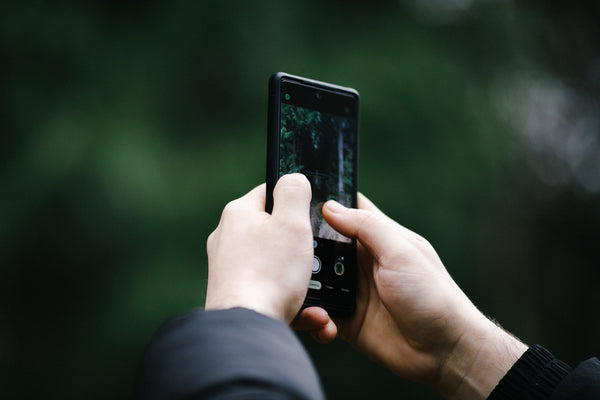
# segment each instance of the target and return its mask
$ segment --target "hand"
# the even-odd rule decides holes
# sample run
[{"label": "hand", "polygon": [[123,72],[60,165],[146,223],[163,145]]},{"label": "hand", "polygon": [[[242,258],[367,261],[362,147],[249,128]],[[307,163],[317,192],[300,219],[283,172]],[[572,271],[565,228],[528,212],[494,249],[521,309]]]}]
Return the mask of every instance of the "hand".
[{"label": "hand", "polygon": [[357,239],[359,263],[359,282],[356,313],[348,318],[332,321],[323,309],[313,307],[303,310],[292,325],[296,328],[309,330],[319,342],[330,342],[338,334],[359,350],[402,377],[432,385],[447,398],[476,399],[486,398],[497,383],[527,347],[495,325],[479,312],[451,278],[432,246],[425,239],[388,218],[365,197],[359,194],[359,209],[348,209],[333,201],[324,204],[323,213],[328,223],[341,234]]},{"label": "hand", "polygon": [[245,307],[289,323],[299,311],[306,295],[311,274],[313,255],[313,246],[309,212],[311,192],[309,181],[301,173],[281,177],[273,191],[274,203],[272,214],[265,213],[265,185],[260,185],[241,198],[230,202],[225,208],[218,226],[208,239],[207,244],[209,271],[205,309],[220,309],[236,307]]}]

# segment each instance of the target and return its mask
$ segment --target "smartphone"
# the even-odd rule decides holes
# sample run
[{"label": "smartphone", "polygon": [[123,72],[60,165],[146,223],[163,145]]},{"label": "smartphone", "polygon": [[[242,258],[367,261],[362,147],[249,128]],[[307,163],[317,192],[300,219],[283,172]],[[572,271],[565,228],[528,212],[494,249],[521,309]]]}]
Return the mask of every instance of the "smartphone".
[{"label": "smartphone", "polygon": [[310,182],[312,191],[310,214],[313,236],[314,255],[311,279],[303,307],[318,306],[325,308],[330,314],[337,315],[351,314],[355,310],[357,270],[356,242],[332,229],[323,217],[322,206],[326,201],[333,199],[348,207],[356,207],[357,198],[359,109],[359,95],[356,90],[280,72],[272,75],[269,81],[267,165],[267,193],[266,210],[271,213],[273,204],[273,190],[278,179],[283,175],[296,172],[304,174]]}]

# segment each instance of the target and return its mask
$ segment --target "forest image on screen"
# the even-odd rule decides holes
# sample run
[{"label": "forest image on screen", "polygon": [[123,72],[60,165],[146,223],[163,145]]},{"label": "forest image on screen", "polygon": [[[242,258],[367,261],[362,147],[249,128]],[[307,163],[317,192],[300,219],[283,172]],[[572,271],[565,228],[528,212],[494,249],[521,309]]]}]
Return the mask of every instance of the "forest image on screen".
[{"label": "forest image on screen", "polygon": [[333,199],[348,207],[352,207],[352,201],[355,191],[354,176],[356,129],[355,122],[352,118],[341,116],[283,103],[281,107],[280,158],[280,175],[297,172],[304,174],[311,181],[312,193],[311,208],[310,212],[313,235],[320,238],[334,240],[341,242],[350,242],[350,239],[336,232],[327,224],[322,214],[322,204],[328,200]]}]

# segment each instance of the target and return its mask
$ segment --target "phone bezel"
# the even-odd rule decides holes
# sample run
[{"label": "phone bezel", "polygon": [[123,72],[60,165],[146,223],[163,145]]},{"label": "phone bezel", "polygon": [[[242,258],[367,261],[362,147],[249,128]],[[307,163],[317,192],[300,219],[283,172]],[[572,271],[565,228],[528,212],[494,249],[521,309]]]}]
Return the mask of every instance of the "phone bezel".
[{"label": "phone bezel", "polygon": [[[339,115],[352,115],[356,122],[356,136],[355,157],[353,172],[356,191],[352,195],[352,207],[356,207],[358,186],[359,110],[360,94],[354,89],[280,72],[271,76],[269,83],[269,103],[267,157],[267,193],[266,208],[267,212],[272,212],[273,200],[272,193],[279,176],[279,148],[281,112],[281,104],[286,103]],[[332,314],[349,314],[354,311],[355,305],[357,266],[357,260],[354,256],[354,265],[348,272],[352,274],[352,300],[345,303],[333,303],[315,299],[307,296],[303,307],[313,306],[313,305],[322,307]],[[291,99],[283,99],[282,90],[287,87],[295,87],[294,94]],[[313,94],[320,91],[323,95],[318,100]],[[352,239],[351,244],[356,254],[356,241]],[[312,293],[309,288],[308,294]]]}]

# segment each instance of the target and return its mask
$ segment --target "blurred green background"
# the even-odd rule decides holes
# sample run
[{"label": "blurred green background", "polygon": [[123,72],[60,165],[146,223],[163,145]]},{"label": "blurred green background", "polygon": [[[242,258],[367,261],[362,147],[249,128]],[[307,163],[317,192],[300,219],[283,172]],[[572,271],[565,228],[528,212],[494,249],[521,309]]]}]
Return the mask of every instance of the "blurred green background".
[{"label": "blurred green background", "polygon": [[[155,330],[168,317],[203,304],[207,262],[204,245],[225,204],[265,180],[267,81],[271,73],[283,71],[356,88],[362,94],[359,188],[393,218],[431,240],[448,269],[476,305],[526,342],[543,344],[570,364],[600,353],[600,266],[598,254],[600,207],[600,4],[592,1],[410,0],[402,1],[183,2],[179,1],[13,2],[0,6],[0,155],[0,251],[2,304],[0,312],[1,397],[27,399],[128,398],[139,357]],[[440,398],[433,390],[396,377],[340,342],[323,347],[301,334],[318,368],[329,398]]]}]

